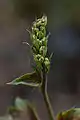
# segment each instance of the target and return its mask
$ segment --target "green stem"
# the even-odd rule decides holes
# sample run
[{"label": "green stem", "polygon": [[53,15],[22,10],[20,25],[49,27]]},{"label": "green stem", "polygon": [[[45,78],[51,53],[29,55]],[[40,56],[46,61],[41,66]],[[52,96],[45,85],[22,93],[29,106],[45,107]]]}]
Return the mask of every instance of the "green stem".
[{"label": "green stem", "polygon": [[43,71],[43,76],[42,74],[43,78],[43,83],[41,89],[43,96],[47,109],[49,116],[50,120],[55,120],[53,113],[53,112],[50,102],[47,91],[47,77],[44,69]]}]

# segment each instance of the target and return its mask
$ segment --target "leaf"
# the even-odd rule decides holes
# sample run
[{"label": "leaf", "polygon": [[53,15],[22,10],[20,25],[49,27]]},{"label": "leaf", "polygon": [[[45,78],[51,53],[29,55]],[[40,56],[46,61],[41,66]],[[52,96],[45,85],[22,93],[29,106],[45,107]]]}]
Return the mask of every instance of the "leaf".
[{"label": "leaf", "polygon": [[75,114],[80,114],[80,108],[74,108],[75,112]]},{"label": "leaf", "polygon": [[57,120],[63,120],[62,112],[60,112],[57,116]]},{"label": "leaf", "polygon": [[35,72],[29,73],[27,73],[23,75],[18,78],[15,79],[11,82],[10,82],[6,84],[16,85],[20,85],[21,84],[33,87],[39,87],[42,83],[42,81],[41,76],[39,72],[33,71]]},{"label": "leaf", "polygon": [[40,120],[36,111],[32,104],[28,101],[24,99],[22,99],[18,97],[17,97],[15,101],[15,106],[20,112],[20,110],[26,113],[27,115],[27,111],[31,119],[36,120]]},{"label": "leaf", "polygon": [[19,111],[18,110],[15,106],[11,106],[8,108],[8,112],[9,114],[15,111]]},{"label": "leaf", "polygon": [[6,115],[4,116],[0,116],[0,120],[13,120],[13,119],[10,115]]},{"label": "leaf", "polygon": [[15,101],[15,107],[19,110],[23,110],[27,107],[26,106],[27,101],[20,98],[18,96]]},{"label": "leaf", "polygon": [[63,112],[63,116],[64,120],[66,120],[64,119],[70,120],[73,116],[75,110],[73,109],[75,108],[68,110],[65,112]]},{"label": "leaf", "polygon": [[18,109],[14,106],[10,106],[8,109],[8,113],[12,118],[15,117],[19,116],[20,110]]},{"label": "leaf", "polygon": [[80,108],[75,108],[74,111],[73,118],[76,120],[80,120]]},{"label": "leaf", "polygon": [[70,120],[73,116],[75,110],[73,109],[75,108],[71,108],[71,109],[61,112],[57,115],[57,120]]}]

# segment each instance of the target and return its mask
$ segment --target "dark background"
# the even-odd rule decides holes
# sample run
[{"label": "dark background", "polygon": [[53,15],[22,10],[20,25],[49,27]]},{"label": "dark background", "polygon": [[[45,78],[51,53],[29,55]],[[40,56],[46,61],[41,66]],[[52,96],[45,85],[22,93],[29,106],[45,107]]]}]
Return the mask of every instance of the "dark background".
[{"label": "dark background", "polygon": [[19,96],[23,98],[27,98],[31,100],[35,105],[36,106],[41,117],[47,119],[47,114],[45,106],[42,98],[38,90],[33,90],[27,87],[27,88],[23,86],[19,86],[15,87],[6,85],[6,82],[8,82],[21,75],[27,72],[28,72],[32,71],[31,66],[30,60],[31,56],[30,54],[30,50],[28,46],[22,44],[22,41],[26,41],[29,42],[29,35],[26,30],[27,27],[27,29],[31,27],[32,20],[33,21],[34,21],[36,17],[41,17],[44,13],[47,15],[48,19],[48,29],[51,33],[48,44],[49,49],[49,53],[54,52],[54,55],[52,59],[51,66],[51,70],[48,76],[48,91],[50,95],[50,99],[52,103],[52,105],[54,109],[55,115],[59,111],[68,109],[75,106],[80,107],[80,94],[79,96],[80,90],[80,37],[80,0],[27,0],[0,0],[0,115],[4,115],[8,107],[8,105],[12,104],[15,97]]}]

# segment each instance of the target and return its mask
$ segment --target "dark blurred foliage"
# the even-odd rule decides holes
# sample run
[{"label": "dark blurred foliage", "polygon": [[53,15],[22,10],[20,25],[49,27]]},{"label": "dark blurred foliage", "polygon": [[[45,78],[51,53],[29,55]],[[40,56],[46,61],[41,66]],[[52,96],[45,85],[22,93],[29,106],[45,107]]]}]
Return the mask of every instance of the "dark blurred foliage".
[{"label": "dark blurred foliage", "polygon": [[[79,83],[80,75],[79,77],[80,71],[80,2],[74,3],[73,1],[72,5],[72,7],[70,3],[70,5],[71,7],[69,8],[70,12],[70,18],[68,22],[67,20],[67,22],[63,24],[55,30],[54,28],[52,31],[52,36],[49,42],[49,47],[50,51],[54,51],[55,54],[53,58],[54,64],[52,65],[53,69],[52,72],[53,72],[52,74],[54,79],[52,87],[54,86],[54,90],[60,91],[64,93],[73,94],[77,94],[79,89],[78,87]],[[56,68],[54,68],[54,65],[57,61]],[[56,73],[58,74],[58,77],[55,73],[55,69],[56,69]],[[59,69],[59,73],[58,71]]]},{"label": "dark blurred foliage", "polygon": [[28,18],[26,17],[32,18],[42,16],[42,14],[47,13],[48,13],[48,9],[51,4],[53,1],[54,0],[46,0],[48,1],[44,0],[32,0],[34,1],[30,0],[14,0],[12,1],[14,6],[14,10],[17,16],[18,14],[19,17]]}]

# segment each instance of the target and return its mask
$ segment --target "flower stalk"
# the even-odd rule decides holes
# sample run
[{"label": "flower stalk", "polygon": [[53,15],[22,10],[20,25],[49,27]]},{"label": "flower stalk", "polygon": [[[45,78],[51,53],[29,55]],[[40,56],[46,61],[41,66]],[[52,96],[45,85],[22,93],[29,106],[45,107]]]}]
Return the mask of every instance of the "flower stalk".
[{"label": "flower stalk", "polygon": [[49,97],[47,91],[47,76],[44,69],[43,70],[43,82],[41,88],[42,96],[43,94],[44,101],[46,105],[49,116],[50,120],[55,120],[52,107],[50,102]]}]

